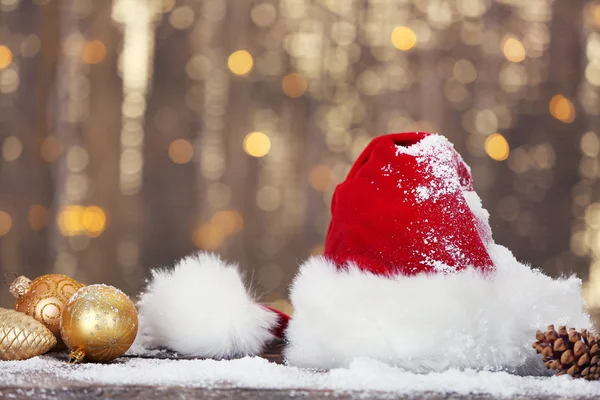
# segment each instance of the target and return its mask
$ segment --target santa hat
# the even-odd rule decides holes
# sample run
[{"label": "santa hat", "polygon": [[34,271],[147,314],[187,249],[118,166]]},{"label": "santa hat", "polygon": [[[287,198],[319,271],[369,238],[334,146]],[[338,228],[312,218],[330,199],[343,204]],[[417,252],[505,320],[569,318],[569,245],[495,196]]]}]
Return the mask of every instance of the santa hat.
[{"label": "santa hat", "polygon": [[582,328],[591,325],[581,297],[581,281],[575,278],[553,279],[518,262],[507,249],[494,243],[486,212],[473,188],[469,168],[444,137],[422,133],[404,133],[377,137],[364,151],[351,170],[346,180],[337,187],[332,201],[332,218],[326,241],[324,256],[310,258],[300,268],[291,288],[291,300],[295,310],[293,319],[256,302],[245,287],[237,266],[228,264],[215,255],[203,253],[183,259],[174,268],[155,271],[139,302],[141,342],[143,347],[165,347],[190,356],[218,358],[258,355],[268,342],[285,334],[287,362],[294,365],[324,369],[348,365],[354,358],[367,357],[415,371],[431,371],[449,368],[518,368],[541,361],[531,346],[536,330],[552,323],[563,323]]},{"label": "santa hat", "polygon": [[428,371],[450,368],[515,368],[525,365],[536,353],[531,347],[536,331],[551,323],[564,323],[579,327],[589,327],[589,319],[583,308],[580,280],[575,278],[555,280],[518,262],[507,249],[494,243],[486,212],[473,188],[470,170],[448,140],[441,136],[422,133],[402,133],[376,137],[356,161],[345,181],[336,188],[331,206],[332,218],[326,240],[324,256],[312,257],[301,266],[291,288],[291,300],[295,313],[286,332],[287,341],[286,358],[291,365],[326,369],[348,365],[356,357],[367,357],[411,370]]},{"label": "santa hat", "polygon": [[223,359],[260,354],[266,344],[275,339],[282,338],[290,316],[257,302],[244,284],[242,276],[237,265],[226,263],[218,255],[201,252],[178,261],[172,268],[154,270],[145,291],[141,294],[138,302],[139,316],[139,333],[133,348],[133,352],[143,352],[148,349],[166,348],[185,356],[204,358]]}]

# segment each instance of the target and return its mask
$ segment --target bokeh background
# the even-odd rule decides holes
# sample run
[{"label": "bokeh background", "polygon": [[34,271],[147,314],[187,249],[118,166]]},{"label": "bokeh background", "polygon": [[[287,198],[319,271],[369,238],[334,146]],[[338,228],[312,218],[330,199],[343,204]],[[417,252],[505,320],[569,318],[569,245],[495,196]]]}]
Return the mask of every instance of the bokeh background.
[{"label": "bokeh background", "polygon": [[[9,271],[32,277],[51,272],[64,273],[84,282],[113,284],[134,296],[142,287],[150,268],[172,264],[176,259],[200,249],[214,251],[241,265],[255,290],[276,307],[290,311],[286,290],[301,260],[321,252],[330,216],[329,205],[333,190],[370,139],[383,133],[418,130],[439,132],[450,138],[472,168],[476,188],[489,212],[496,240],[512,249],[516,256],[555,276],[575,273],[585,281],[585,294],[591,307],[600,307],[600,163],[600,1],[577,0],[0,0],[0,262],[2,273]],[[12,304],[6,285],[0,292],[1,306]]]}]

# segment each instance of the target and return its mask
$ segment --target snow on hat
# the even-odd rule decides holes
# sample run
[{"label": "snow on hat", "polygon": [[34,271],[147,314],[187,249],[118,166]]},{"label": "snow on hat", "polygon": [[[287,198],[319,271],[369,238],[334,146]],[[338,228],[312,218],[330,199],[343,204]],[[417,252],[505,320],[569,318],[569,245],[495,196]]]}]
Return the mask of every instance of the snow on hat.
[{"label": "snow on hat", "polygon": [[291,299],[295,312],[285,334],[289,344],[286,350],[287,362],[300,367],[330,368],[348,365],[356,357],[369,357],[411,370],[428,371],[450,368],[523,368],[530,359],[539,360],[531,346],[536,330],[550,323],[569,323],[579,327],[589,326],[589,318],[584,311],[580,279],[553,279],[518,262],[507,249],[494,243],[486,212],[473,188],[469,169],[450,142],[443,136],[412,132],[388,135],[375,138],[356,161],[346,180],[336,187],[332,203],[332,218],[326,240],[324,256],[312,257],[301,266],[291,288]]}]

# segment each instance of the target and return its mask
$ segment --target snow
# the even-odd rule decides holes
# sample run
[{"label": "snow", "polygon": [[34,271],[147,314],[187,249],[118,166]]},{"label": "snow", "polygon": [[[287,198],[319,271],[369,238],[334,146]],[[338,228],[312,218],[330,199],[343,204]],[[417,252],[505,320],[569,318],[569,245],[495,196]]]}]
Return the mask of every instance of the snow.
[{"label": "snow", "polygon": [[463,195],[471,212],[472,212],[478,222],[477,227],[480,236],[485,244],[489,246],[490,244],[494,243],[492,236],[492,232],[491,227],[489,223],[489,219],[490,215],[488,211],[483,208],[482,201],[475,191],[463,191]]},{"label": "snow", "polygon": [[[424,173],[431,177],[426,186],[420,186],[416,188],[415,195],[418,201],[425,201],[431,199],[435,202],[440,197],[446,194],[455,194],[461,191],[461,187],[456,164],[456,158],[457,154],[453,151],[448,151],[454,147],[444,136],[435,134],[427,136],[417,143],[407,147],[399,145],[396,146],[396,156],[403,154],[414,156]],[[402,183],[400,180],[397,187],[401,187]]]},{"label": "snow", "polygon": [[420,393],[452,393],[460,395],[475,394],[508,397],[520,395],[586,397],[595,397],[600,391],[600,382],[588,382],[581,380],[574,380],[567,376],[557,377],[522,377],[503,372],[449,370],[444,372],[424,374],[415,374],[369,359],[356,359],[346,368],[333,369],[327,372],[321,372],[276,364],[261,358],[253,357],[225,361],[205,360],[168,360],[133,358],[122,358],[115,364],[85,364],[72,366],[52,356],[43,356],[24,361],[0,362],[0,387],[24,386],[28,382],[37,384],[36,374],[55,376],[58,380],[75,382],[79,384],[124,385],[161,385],[190,387],[298,390],[332,390],[336,392],[379,392],[404,395]]},{"label": "snow", "polygon": [[[355,358],[345,366],[325,371],[319,371],[272,363],[256,356],[232,360],[180,360],[152,358],[162,356],[160,349],[148,352],[138,341],[126,356],[110,364],[68,365],[62,355],[49,355],[22,361],[0,362],[0,387],[38,387],[45,384],[64,385],[69,382],[86,385],[139,385],[212,388],[219,389],[233,388],[295,390],[329,390],[339,393],[352,392],[403,395],[431,393],[463,395],[485,395],[503,398],[518,396],[555,396],[596,398],[600,390],[600,382],[588,382],[567,377],[521,376],[503,371],[460,369],[453,368],[427,373],[417,373],[368,358]],[[521,345],[532,341],[534,327],[542,327],[550,321],[558,323],[561,315],[576,327],[589,326],[589,321],[580,306],[580,283],[577,279],[553,280],[517,262],[511,252],[493,242],[488,222],[489,216],[476,193],[462,189],[456,168],[456,161],[447,149],[452,146],[444,137],[432,135],[409,147],[397,147],[397,153],[413,154],[433,178],[426,186],[416,187],[414,195],[421,201],[433,200],[446,193],[463,195],[469,208],[480,225],[479,229],[497,269],[494,281],[477,282],[465,271],[467,286],[451,286],[460,273],[444,277],[443,291],[440,276],[410,278],[434,280],[434,293],[442,296],[446,308],[438,308],[445,314],[429,318],[428,322],[442,322],[445,328],[437,332],[438,343],[425,342],[420,348],[440,346],[439,351],[433,351],[432,364],[459,366],[462,360],[478,360],[489,352],[489,358],[495,360],[504,351],[515,349],[525,351]],[[448,346],[454,333],[461,334],[461,329],[447,329],[452,323],[462,329],[466,324],[461,318],[470,323],[482,323],[481,336],[453,341],[466,347]],[[371,320],[386,321],[385,317],[375,318],[373,312],[388,312],[382,305],[408,304],[408,301],[395,301],[390,294],[385,301],[379,301],[375,295],[370,298],[377,306],[368,307],[370,317],[360,318],[372,326]],[[422,237],[427,243],[440,241],[448,251],[454,251],[451,238],[441,238],[433,231]],[[452,272],[452,268],[431,258],[427,260],[439,272]],[[390,330],[394,335],[384,335],[401,341],[408,328]],[[462,300],[455,292],[466,293],[464,306],[452,307],[452,301]],[[396,347],[384,342],[385,354],[389,358]],[[507,353],[508,365],[516,366],[514,354]],[[381,171],[388,176],[394,172],[389,163]],[[418,365],[419,360],[412,356],[405,367]],[[317,291],[329,297],[322,304],[331,304],[331,292]],[[429,331],[418,327],[418,338],[427,339],[422,333]],[[339,344],[343,337],[326,332]],[[564,298],[558,308],[551,299]],[[416,290],[430,299],[432,294],[424,290]],[[483,345],[475,347],[474,339],[483,340]],[[320,326],[327,327],[326,323],[310,327],[311,332]],[[408,290],[395,290],[398,295],[406,294]],[[358,311],[356,307],[349,310],[355,317]],[[447,308],[461,311],[455,313],[445,312]],[[378,336],[381,340],[381,326],[377,326]],[[317,346],[322,356],[326,348]],[[361,291],[351,289],[352,297]],[[465,258],[463,254],[456,254],[457,259]],[[333,307],[339,315],[341,307]],[[375,294],[382,290],[371,290]]]}]

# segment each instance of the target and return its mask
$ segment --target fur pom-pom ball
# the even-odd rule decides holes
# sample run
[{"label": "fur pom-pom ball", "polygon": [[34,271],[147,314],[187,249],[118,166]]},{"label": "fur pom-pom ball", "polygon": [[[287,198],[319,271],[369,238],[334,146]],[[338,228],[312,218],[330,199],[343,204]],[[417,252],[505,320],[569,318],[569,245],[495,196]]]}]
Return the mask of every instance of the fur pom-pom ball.
[{"label": "fur pom-pom ball", "polygon": [[180,260],[173,268],[154,270],[145,292],[141,294],[138,305],[140,320],[140,331],[144,339],[143,347],[166,348],[187,356],[219,359],[240,357],[259,354],[266,343],[275,338],[272,332],[277,328],[279,318],[276,313],[258,304],[247,291],[237,266],[226,263],[217,255],[206,253],[199,253]]}]

